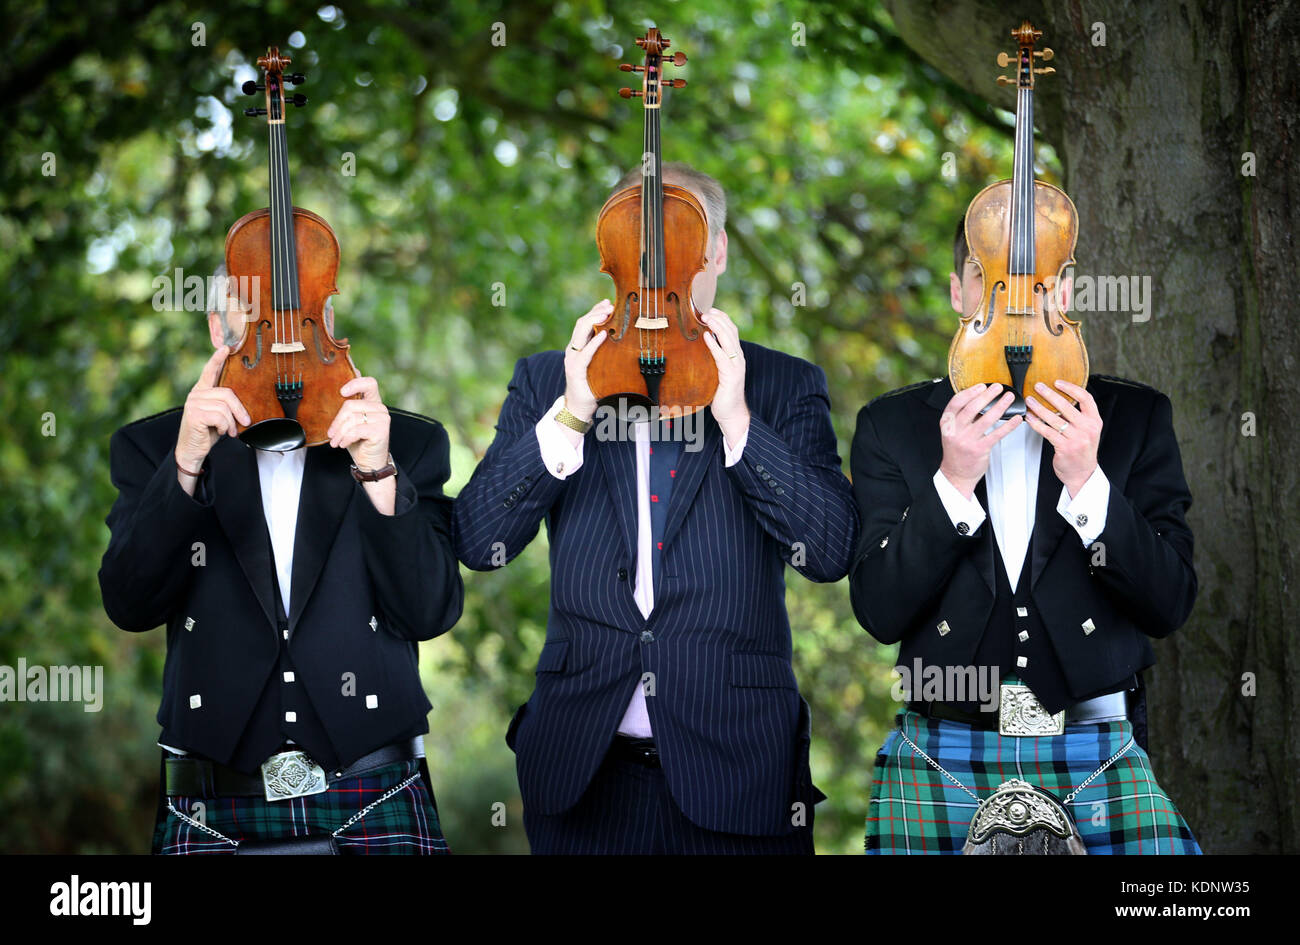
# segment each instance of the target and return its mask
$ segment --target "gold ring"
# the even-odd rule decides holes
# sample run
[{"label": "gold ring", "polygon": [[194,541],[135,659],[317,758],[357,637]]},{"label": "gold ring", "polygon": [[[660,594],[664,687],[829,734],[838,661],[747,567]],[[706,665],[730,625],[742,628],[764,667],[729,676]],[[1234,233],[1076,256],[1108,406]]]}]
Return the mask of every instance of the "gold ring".
[{"label": "gold ring", "polygon": [[582,349],[579,347],[575,345],[572,344],[568,347],[572,350],[580,352]]}]

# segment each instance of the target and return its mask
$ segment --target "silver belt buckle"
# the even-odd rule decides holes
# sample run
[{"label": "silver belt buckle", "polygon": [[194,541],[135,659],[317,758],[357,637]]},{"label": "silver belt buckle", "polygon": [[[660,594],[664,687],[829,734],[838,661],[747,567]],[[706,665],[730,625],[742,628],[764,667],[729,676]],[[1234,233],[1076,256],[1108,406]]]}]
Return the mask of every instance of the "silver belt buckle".
[{"label": "silver belt buckle", "polygon": [[271,802],[323,793],[327,788],[326,772],[303,751],[294,750],[273,755],[262,764],[261,768],[266,800]]},{"label": "silver belt buckle", "polygon": [[999,708],[999,734],[1006,736],[1046,736],[1063,734],[1065,730],[1065,710],[1052,714],[1048,713],[1028,686],[1013,684],[1001,684]]}]

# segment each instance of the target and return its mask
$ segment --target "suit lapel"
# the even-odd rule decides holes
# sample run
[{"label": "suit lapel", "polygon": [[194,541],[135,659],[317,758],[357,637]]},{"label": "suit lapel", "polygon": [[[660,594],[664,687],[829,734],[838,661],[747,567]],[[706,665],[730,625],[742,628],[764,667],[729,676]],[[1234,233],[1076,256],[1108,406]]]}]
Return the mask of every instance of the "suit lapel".
[{"label": "suit lapel", "polygon": [[616,438],[609,440],[596,440],[594,450],[599,460],[603,473],[601,477],[610,493],[611,502],[622,530],[629,561],[635,562],[637,558],[637,530],[638,526],[636,444],[632,438],[632,428],[620,421]]},{"label": "suit lapel", "polygon": [[236,558],[273,629],[277,624],[274,585],[274,569],[271,556],[269,535],[263,511],[256,455],[253,450],[233,438],[225,437],[211,449],[208,460],[214,508],[221,525],[234,549]]},{"label": "suit lapel", "polygon": [[347,451],[326,446],[308,448],[305,464],[295,536],[291,588],[289,623],[290,633],[294,631],[315,586],[339,529],[339,525],[356,491],[356,485],[349,473],[350,457]]},{"label": "suit lapel", "polygon": [[980,479],[976,487],[975,494],[977,499],[986,512],[986,518],[979,543],[970,556],[970,560],[992,593],[996,594],[996,563],[1000,553],[998,549],[991,518],[987,515],[989,504],[985,477]]},{"label": "suit lapel", "polygon": [[1030,588],[1035,586],[1047,562],[1058,546],[1067,529],[1067,524],[1062,516],[1057,513],[1057,505],[1062,486],[1053,469],[1054,449],[1045,438],[1042,444],[1035,508],[1035,519],[1031,543]]}]

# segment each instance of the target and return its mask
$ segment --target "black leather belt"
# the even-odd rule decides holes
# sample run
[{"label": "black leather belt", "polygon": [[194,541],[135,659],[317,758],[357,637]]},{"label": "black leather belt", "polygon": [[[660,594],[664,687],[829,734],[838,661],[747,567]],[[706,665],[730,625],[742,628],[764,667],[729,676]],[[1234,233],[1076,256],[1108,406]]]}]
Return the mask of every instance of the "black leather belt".
[{"label": "black leather belt", "polygon": [[975,728],[996,731],[999,727],[999,714],[996,710],[988,712],[968,712],[946,703],[936,702],[907,702],[907,708],[929,718],[963,723]]},{"label": "black leather belt", "polygon": [[[184,757],[167,757],[165,763],[165,794],[171,796],[210,797],[233,796],[265,796],[266,787],[262,774],[245,774],[210,760]],[[417,736],[407,741],[386,746],[362,756],[345,769],[325,772],[327,784],[356,777],[368,771],[390,764],[424,757],[423,736]]]},{"label": "black leather belt", "polygon": [[660,763],[658,751],[652,738],[636,738],[620,734],[615,736],[607,757],[616,760],[633,762],[651,768],[660,768]]}]

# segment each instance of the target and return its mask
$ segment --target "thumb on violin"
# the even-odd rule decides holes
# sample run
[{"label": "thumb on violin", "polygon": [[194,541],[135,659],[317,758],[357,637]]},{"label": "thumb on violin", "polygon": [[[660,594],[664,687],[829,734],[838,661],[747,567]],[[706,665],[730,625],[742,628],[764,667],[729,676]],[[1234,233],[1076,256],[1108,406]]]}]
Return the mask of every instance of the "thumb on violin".
[{"label": "thumb on violin", "polygon": [[220,377],[221,371],[230,352],[230,347],[224,344],[217,348],[203,368],[196,387],[201,389],[215,387]]},{"label": "thumb on violin", "polygon": [[345,398],[360,394],[362,400],[374,402],[381,402],[377,380],[372,377],[365,376],[351,379],[340,388],[340,394]]}]

